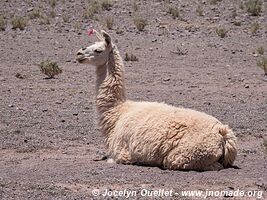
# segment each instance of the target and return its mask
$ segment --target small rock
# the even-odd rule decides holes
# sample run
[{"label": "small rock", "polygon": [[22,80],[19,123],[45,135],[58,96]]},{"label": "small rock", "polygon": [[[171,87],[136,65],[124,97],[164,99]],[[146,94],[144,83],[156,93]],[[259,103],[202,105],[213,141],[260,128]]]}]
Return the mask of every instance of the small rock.
[{"label": "small rock", "polygon": [[247,84],[246,83],[245,88],[249,88],[249,85]]},{"label": "small rock", "polygon": [[35,8],[31,7],[27,9],[27,13],[28,12],[34,11],[32,10]]},{"label": "small rock", "polygon": [[170,78],[164,78],[163,81],[170,81]]},{"label": "small rock", "polygon": [[253,53],[254,58],[255,57],[258,57],[258,54],[257,53]]},{"label": "small rock", "polygon": [[9,104],[8,107],[14,107],[14,105],[13,104]]},{"label": "small rock", "polygon": [[73,116],[78,116],[78,111],[77,113],[73,113]]}]

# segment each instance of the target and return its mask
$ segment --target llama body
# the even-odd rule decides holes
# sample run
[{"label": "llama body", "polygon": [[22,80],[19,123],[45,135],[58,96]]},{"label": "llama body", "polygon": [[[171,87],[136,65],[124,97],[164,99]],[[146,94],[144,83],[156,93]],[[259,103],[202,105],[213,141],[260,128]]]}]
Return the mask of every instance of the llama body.
[{"label": "llama body", "polygon": [[81,49],[77,54],[79,62],[92,64],[96,66],[97,78],[97,98],[96,102],[99,115],[99,125],[102,132],[105,137],[109,156],[117,163],[156,166],[167,169],[174,170],[218,170],[232,165],[235,159],[236,155],[235,137],[231,129],[230,129],[215,118],[202,112],[195,111],[190,109],[174,107],[163,103],[151,102],[137,102],[126,100],[124,92],[124,71],[123,62],[116,46],[112,44],[110,36],[106,33],[102,31],[102,37],[99,33],[98,36],[101,41],[87,48]]}]

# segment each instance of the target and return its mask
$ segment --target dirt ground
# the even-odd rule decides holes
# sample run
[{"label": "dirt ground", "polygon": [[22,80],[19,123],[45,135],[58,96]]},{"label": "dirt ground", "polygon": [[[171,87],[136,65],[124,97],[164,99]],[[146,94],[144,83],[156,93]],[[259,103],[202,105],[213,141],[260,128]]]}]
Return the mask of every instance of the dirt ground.
[{"label": "dirt ground", "polygon": [[[47,1],[0,0],[0,13],[7,22],[6,31],[0,31],[0,186],[0,199],[123,199],[127,197],[103,197],[106,189],[111,192],[124,190],[137,192],[137,196],[133,196],[128,199],[148,199],[140,194],[142,190],[155,191],[161,190],[180,192],[185,190],[222,191],[226,190],[263,191],[262,199],[267,198],[267,164],[266,160],[267,114],[267,80],[262,69],[256,65],[261,56],[256,50],[262,46],[267,52],[267,25],[266,2],[262,4],[263,9],[260,16],[250,16],[240,5],[240,1],[224,0],[213,5],[208,1],[155,1],[141,1],[117,0],[110,10],[101,10],[90,20],[83,17],[88,1],[57,1],[54,9],[55,17],[51,17],[52,8]],[[96,29],[105,29],[112,35],[123,57],[127,52],[137,56],[138,62],[125,62],[127,97],[132,100],[165,102],[175,106],[181,106],[205,112],[214,116],[234,130],[238,138],[238,154],[234,168],[207,172],[194,172],[170,171],[152,167],[109,164],[105,161],[98,161],[106,152],[104,139],[96,127],[94,106],[95,70],[91,65],[79,65],[75,60],[75,55],[78,49],[90,45],[94,38],[87,38],[86,31],[91,25]],[[27,16],[35,8],[39,8],[41,13],[49,18],[50,24],[40,23],[41,19],[29,19],[25,30],[12,29],[11,21],[13,16]],[[46,79],[39,69],[38,64],[47,59],[55,60],[64,71],[54,79]],[[143,31],[138,32],[132,20],[138,16],[147,19],[148,24]],[[173,196],[149,197],[151,199],[190,199],[194,197]],[[169,7],[178,8],[181,16],[175,19],[168,13]],[[228,30],[226,37],[222,38],[217,35],[215,29],[220,27]],[[112,30],[107,30],[106,19],[114,17],[114,26]],[[251,28],[256,21],[260,27],[255,33],[251,33]],[[257,199],[249,196],[244,197],[232,197],[229,199]],[[203,16],[199,16],[196,11],[198,7],[203,9]],[[92,191],[100,191],[100,196],[93,196]],[[227,198],[211,196],[206,199],[222,199]],[[17,72],[21,77],[16,77]]]}]

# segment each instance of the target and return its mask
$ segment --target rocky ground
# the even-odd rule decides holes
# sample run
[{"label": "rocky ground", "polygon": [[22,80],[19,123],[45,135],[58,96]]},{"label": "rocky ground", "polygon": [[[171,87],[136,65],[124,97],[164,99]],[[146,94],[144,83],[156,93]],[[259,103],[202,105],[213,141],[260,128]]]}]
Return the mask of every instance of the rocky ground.
[{"label": "rocky ground", "polygon": [[[179,193],[184,190],[226,190],[263,191],[262,199],[267,198],[267,166],[266,162],[267,140],[267,80],[262,69],[257,64],[262,58],[267,56],[267,25],[266,2],[262,4],[262,10],[258,16],[252,16],[246,10],[246,6],[243,1],[221,0],[188,1],[184,0],[176,1],[143,1],[117,0],[111,7],[97,6],[91,1],[80,0],[76,1],[58,1],[2,0],[0,4],[0,28],[4,23],[4,27],[0,33],[0,159],[0,199],[109,199],[102,196],[107,188],[111,193],[118,190],[137,191],[137,195],[130,199],[147,199],[141,196],[142,188],[150,191],[171,190]],[[75,60],[76,51],[94,41],[85,34],[88,27],[107,30],[111,34],[124,58],[125,53],[136,55],[138,61],[125,62],[127,95],[128,99],[165,102],[172,105],[186,107],[205,112],[212,115],[232,127],[238,138],[238,155],[235,163],[236,167],[215,172],[187,172],[163,170],[153,167],[149,167],[108,164],[104,161],[98,161],[106,152],[103,138],[95,125],[94,98],[95,75],[93,66],[78,64]],[[40,71],[38,64],[47,59],[55,60],[64,71],[54,79],[48,79]],[[12,23],[14,17],[25,17],[27,22],[24,30],[14,29]],[[134,23],[137,17],[148,20],[143,31],[138,31]],[[171,197],[157,197],[157,199],[193,199],[179,196]],[[229,199],[256,199],[257,196],[233,197]],[[101,195],[95,198],[91,192],[98,188]],[[215,31],[220,29],[227,32],[225,37]],[[226,197],[213,197],[207,199],[222,199]],[[261,56],[260,46],[266,51]]]}]

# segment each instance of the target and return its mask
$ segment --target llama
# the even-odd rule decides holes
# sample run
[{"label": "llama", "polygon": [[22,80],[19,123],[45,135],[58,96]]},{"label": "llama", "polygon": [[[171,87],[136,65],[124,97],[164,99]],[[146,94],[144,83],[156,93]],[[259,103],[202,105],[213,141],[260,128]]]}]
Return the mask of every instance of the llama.
[{"label": "llama", "polygon": [[213,117],[202,112],[184,108],[171,106],[164,103],[150,102],[137,102],[126,100],[124,84],[124,65],[119,52],[116,46],[113,42],[109,34],[102,30],[101,33],[95,32],[99,40],[89,47],[80,49],[77,54],[77,61],[80,63],[86,63],[96,66],[97,83],[96,84],[96,105],[99,118],[99,127],[105,138],[106,143],[110,159],[117,163],[156,166],[163,169],[176,170],[194,170],[198,171],[217,170],[232,166],[237,154],[236,145],[236,138],[232,130]]}]

